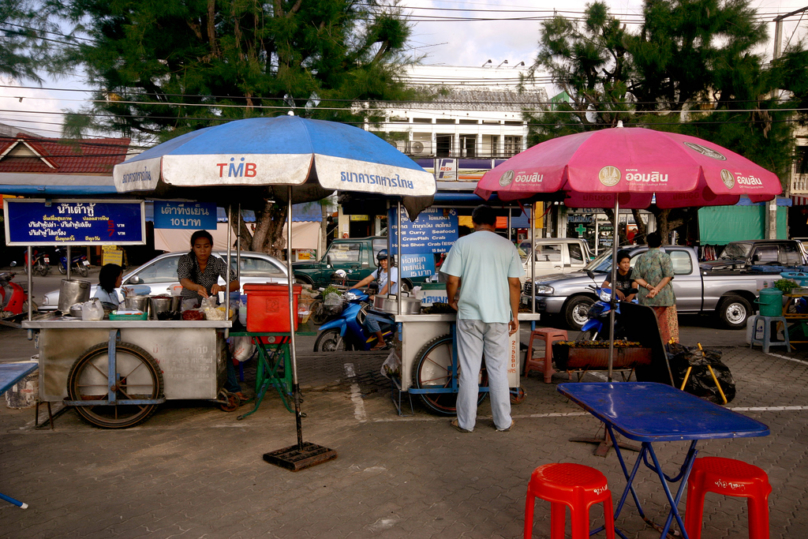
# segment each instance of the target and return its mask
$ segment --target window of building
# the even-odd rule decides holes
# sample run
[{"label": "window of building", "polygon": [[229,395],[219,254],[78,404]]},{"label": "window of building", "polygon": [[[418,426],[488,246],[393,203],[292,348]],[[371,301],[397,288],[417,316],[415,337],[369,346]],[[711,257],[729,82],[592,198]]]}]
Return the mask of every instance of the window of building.
[{"label": "window of building", "polygon": [[506,155],[515,155],[522,151],[522,136],[504,136],[504,151]]},{"label": "window of building", "polygon": [[435,153],[436,157],[449,157],[451,153],[452,149],[452,135],[444,135],[438,134],[435,138],[435,146],[436,144]]}]

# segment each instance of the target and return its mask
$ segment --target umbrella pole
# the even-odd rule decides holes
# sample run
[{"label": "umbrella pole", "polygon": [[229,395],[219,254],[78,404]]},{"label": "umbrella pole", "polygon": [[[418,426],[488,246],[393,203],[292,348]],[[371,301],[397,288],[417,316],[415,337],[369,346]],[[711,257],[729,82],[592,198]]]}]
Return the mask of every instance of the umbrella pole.
[{"label": "umbrella pole", "polygon": [[296,357],[295,318],[298,314],[293,311],[294,283],[292,263],[291,231],[292,225],[292,187],[288,186],[287,217],[287,256],[289,307],[290,331],[290,353],[293,376],[293,395],[295,407],[296,427],[298,446],[301,450],[303,449],[302,426],[302,421],[300,409],[299,386]]},{"label": "umbrella pole", "polygon": [[297,438],[297,444],[292,446],[264,454],[263,459],[267,462],[294,471],[310,467],[336,458],[338,454],[334,450],[312,443],[304,443],[302,435],[302,416],[300,410],[300,396],[296,357],[295,320],[297,314],[294,310],[294,275],[292,265],[291,231],[292,225],[292,186],[288,186],[287,197],[287,243],[288,295],[289,306],[290,338],[289,350],[293,377],[293,393]]},{"label": "umbrella pole", "polygon": [[610,314],[609,343],[608,376],[608,381],[612,383],[613,371],[614,345],[614,340],[615,312],[617,304],[616,286],[617,264],[617,259],[619,236],[618,230],[619,220],[619,203],[616,194],[615,196],[614,217],[612,266],[610,283],[612,288],[612,294]]},{"label": "umbrella pole", "polygon": [[[227,216],[228,222],[227,245],[228,243],[227,252],[227,265],[225,291],[225,320],[230,320],[230,279],[231,275],[232,249],[231,232],[232,234],[232,204],[228,204],[228,211]],[[228,340],[230,331],[229,328],[224,330],[224,338]]]},{"label": "umbrella pole", "polygon": [[[397,245],[397,254],[399,257],[399,266],[401,265],[401,260],[402,236],[400,223],[402,219],[400,199],[397,203],[397,222],[398,226]],[[402,315],[402,303],[401,294],[402,290],[401,281],[401,272],[399,267],[398,283],[397,292],[397,307],[398,315]],[[388,262],[388,283],[391,283],[390,278],[392,266],[392,257],[390,256]],[[388,285],[388,294],[390,293],[392,284]]]}]

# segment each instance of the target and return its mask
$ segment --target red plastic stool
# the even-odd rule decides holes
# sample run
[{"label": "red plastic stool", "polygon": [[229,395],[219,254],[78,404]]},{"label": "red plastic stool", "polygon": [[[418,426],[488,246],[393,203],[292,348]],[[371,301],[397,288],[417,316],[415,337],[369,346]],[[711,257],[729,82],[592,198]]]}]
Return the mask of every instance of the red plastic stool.
[{"label": "red plastic stool", "polygon": [[570,507],[572,539],[589,539],[589,510],[593,504],[602,502],[604,506],[606,535],[608,539],[615,539],[612,499],[611,493],[607,486],[606,477],[599,471],[587,466],[571,463],[554,463],[537,467],[532,474],[527,491],[524,535],[525,539],[532,538],[534,503],[536,497],[551,502],[551,539],[563,539],[565,528],[565,506]]},{"label": "red plastic stool", "polygon": [[[552,367],[552,343],[558,341],[567,341],[567,332],[564,330],[549,328],[540,328],[532,331],[530,338],[524,366],[524,377],[528,376],[530,370],[538,370],[544,372],[544,383],[551,383],[552,379],[552,375],[555,371]],[[533,344],[534,338],[545,341],[545,355],[544,359],[533,359]]]},{"label": "red plastic stool", "polygon": [[696,459],[688,480],[685,525],[688,536],[692,539],[700,539],[702,526],[704,499],[707,492],[712,492],[728,496],[747,498],[749,539],[769,539],[769,520],[768,497],[772,490],[765,471],[755,466],[738,460],[716,457],[704,457]]}]

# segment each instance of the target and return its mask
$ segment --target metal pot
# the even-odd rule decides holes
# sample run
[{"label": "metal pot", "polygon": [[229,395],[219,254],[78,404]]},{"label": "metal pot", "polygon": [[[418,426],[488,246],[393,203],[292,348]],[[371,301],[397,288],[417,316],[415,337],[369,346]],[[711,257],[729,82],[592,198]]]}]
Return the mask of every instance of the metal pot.
[{"label": "metal pot", "polygon": [[63,279],[61,282],[60,293],[58,303],[58,310],[63,313],[67,313],[72,305],[89,301],[90,297],[90,291],[91,283],[88,281],[73,279]]},{"label": "metal pot", "polygon": [[124,299],[124,305],[127,310],[137,310],[143,312],[148,312],[149,302],[150,296],[131,296]]},{"label": "metal pot", "polygon": [[78,318],[82,318],[82,303],[78,303],[71,305],[69,308],[69,315],[72,317]]},{"label": "metal pot", "polygon": [[[391,314],[398,314],[397,296],[392,294],[391,295],[383,296],[377,295],[374,299],[374,306],[375,308]],[[421,301],[414,297],[410,297],[405,294],[402,294],[402,314],[407,315],[420,314],[421,310]]]},{"label": "metal pot", "polygon": [[156,296],[150,298],[151,306],[150,319],[157,320],[159,313],[167,312],[171,311],[172,304],[174,298],[167,296]]}]

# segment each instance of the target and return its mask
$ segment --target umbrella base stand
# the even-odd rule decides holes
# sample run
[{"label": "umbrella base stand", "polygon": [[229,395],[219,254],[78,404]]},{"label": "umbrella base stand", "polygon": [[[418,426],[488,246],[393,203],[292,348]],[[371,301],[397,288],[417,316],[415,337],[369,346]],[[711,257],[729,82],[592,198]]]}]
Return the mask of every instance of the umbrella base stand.
[{"label": "umbrella base stand", "polygon": [[269,463],[293,471],[297,471],[317,465],[337,458],[337,453],[335,450],[309,442],[305,442],[300,445],[296,444],[292,446],[263,454],[263,459]]},{"label": "umbrella base stand", "polygon": [[[612,441],[604,427],[602,438],[599,434],[594,437],[590,438],[583,437],[579,438],[570,438],[569,442],[587,443],[598,444],[593,454],[596,456],[606,457],[609,451],[613,446]],[[614,434],[619,448],[637,452],[641,452],[641,447],[636,445],[621,441],[621,436],[617,433]]]}]

